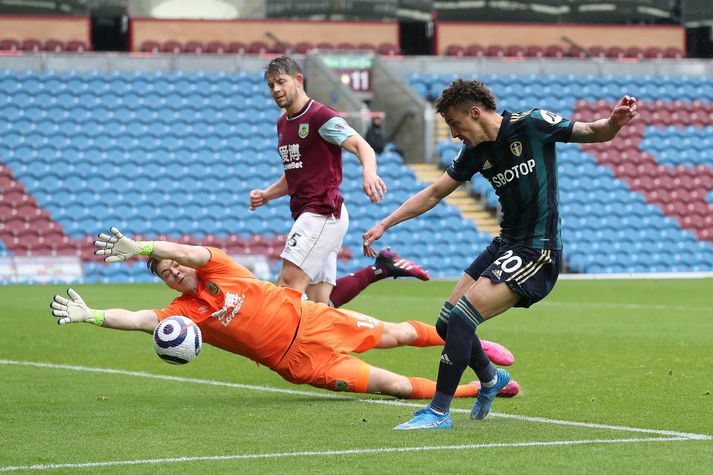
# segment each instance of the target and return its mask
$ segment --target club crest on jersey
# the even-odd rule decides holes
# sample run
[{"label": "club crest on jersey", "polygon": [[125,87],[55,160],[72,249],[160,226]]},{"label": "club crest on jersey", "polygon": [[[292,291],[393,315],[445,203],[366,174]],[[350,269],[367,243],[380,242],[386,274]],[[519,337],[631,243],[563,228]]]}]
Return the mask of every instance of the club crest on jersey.
[{"label": "club crest on jersey", "polygon": [[217,295],[220,291],[220,289],[217,284],[216,284],[212,282],[208,282],[206,286],[208,293],[212,295]]},{"label": "club crest on jersey", "polygon": [[304,139],[305,138],[306,138],[309,133],[309,124],[299,124],[298,134],[300,138]]},{"label": "club crest on jersey", "polygon": [[510,150],[515,157],[520,157],[522,153],[523,149],[522,144],[519,140],[510,144]]}]

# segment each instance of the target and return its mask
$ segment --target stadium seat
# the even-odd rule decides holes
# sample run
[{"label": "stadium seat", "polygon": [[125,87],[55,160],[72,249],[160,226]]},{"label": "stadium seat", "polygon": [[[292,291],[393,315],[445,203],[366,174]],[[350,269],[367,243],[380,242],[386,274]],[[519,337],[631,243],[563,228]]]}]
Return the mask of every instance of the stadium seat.
[{"label": "stadium seat", "polygon": [[683,58],[686,56],[684,52],[679,48],[675,47],[670,47],[665,49],[663,53],[663,57],[668,58],[678,59]]},{"label": "stadium seat", "polygon": [[530,57],[539,58],[544,56],[544,50],[545,49],[540,46],[534,45],[530,45],[525,47],[524,54],[526,57]]},{"label": "stadium seat", "polygon": [[0,40],[0,50],[5,51],[16,51],[20,50],[22,46],[20,42],[16,40],[7,38]]},{"label": "stadium seat", "polygon": [[230,42],[227,47],[227,53],[234,54],[243,54],[248,52],[248,48],[247,47],[244,43],[236,41],[232,42]]},{"label": "stadium seat", "polygon": [[453,44],[448,46],[447,47],[445,51],[445,55],[450,56],[455,56],[460,57],[465,55],[465,48],[461,45],[457,45]]},{"label": "stadium seat", "polygon": [[207,43],[205,48],[205,52],[211,54],[223,54],[228,52],[227,45],[221,42],[217,41],[212,41]]},{"label": "stadium seat", "polygon": [[251,54],[262,54],[270,52],[270,47],[266,43],[259,41],[255,41],[250,43],[247,48],[247,52]]},{"label": "stadium seat", "polygon": [[335,48],[334,44],[330,42],[324,41],[320,41],[314,46],[318,49],[325,50],[330,50]]},{"label": "stadium seat", "polygon": [[162,48],[160,43],[156,41],[146,41],[141,44],[140,50],[143,52],[158,53],[162,51]]},{"label": "stadium seat", "polygon": [[371,43],[365,42],[363,42],[358,44],[356,48],[360,50],[372,51],[376,52],[376,46]]},{"label": "stadium seat", "polygon": [[283,55],[288,54],[286,55],[292,54],[293,50],[293,48],[290,44],[282,42],[276,42],[274,46],[271,49],[272,52],[276,54]]},{"label": "stadium seat", "polygon": [[544,49],[543,56],[549,58],[561,58],[565,56],[565,51],[563,47],[558,45],[549,45]]},{"label": "stadium seat", "polygon": [[202,42],[193,40],[187,42],[185,46],[185,53],[200,54],[207,52],[206,47]]},{"label": "stadium seat", "polygon": [[65,51],[66,47],[65,43],[59,40],[53,39],[49,39],[45,41],[44,46],[44,51],[57,53]]},{"label": "stadium seat", "polygon": [[505,56],[505,50],[503,46],[495,44],[491,44],[486,47],[483,54],[487,57],[497,57],[499,58]]},{"label": "stadium seat", "polygon": [[376,51],[378,54],[386,56],[391,56],[400,54],[400,48],[396,45],[389,43],[382,43],[377,46]]},{"label": "stadium seat", "polygon": [[634,46],[625,49],[624,54],[625,57],[628,58],[637,59],[641,59],[645,58],[645,52],[642,48]]},{"label": "stadium seat", "polygon": [[302,41],[303,42],[299,42],[294,45],[295,52],[299,53],[300,54],[305,54],[310,50],[314,48],[314,47],[311,43]]},{"label": "stadium seat", "polygon": [[606,49],[606,57],[620,59],[625,57],[625,52],[624,48],[617,46],[612,46]]},{"label": "stadium seat", "polygon": [[184,47],[182,43],[178,41],[172,40],[164,42],[161,48],[161,51],[166,53],[179,54],[184,52]]},{"label": "stadium seat", "polygon": [[22,41],[21,48],[23,51],[32,52],[40,52],[43,46],[41,41],[33,38],[29,38]]},{"label": "stadium seat", "polygon": [[89,48],[85,42],[80,40],[69,40],[66,45],[66,51],[71,52],[76,52],[81,53],[89,50]]},{"label": "stadium seat", "polygon": [[471,44],[466,47],[465,51],[465,55],[467,56],[476,57],[481,57],[485,56],[485,47],[479,44]]},{"label": "stadium seat", "polygon": [[521,57],[525,56],[525,49],[521,45],[517,45],[513,44],[514,45],[509,45],[504,48],[504,56],[513,57]]}]

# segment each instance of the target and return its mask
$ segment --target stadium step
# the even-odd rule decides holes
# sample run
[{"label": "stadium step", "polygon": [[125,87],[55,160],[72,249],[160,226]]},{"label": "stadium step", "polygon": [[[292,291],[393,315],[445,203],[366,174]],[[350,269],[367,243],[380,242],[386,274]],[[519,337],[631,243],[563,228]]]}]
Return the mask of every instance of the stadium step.
[{"label": "stadium step", "polygon": [[[499,222],[493,214],[475,200],[469,193],[465,185],[455,191],[446,198],[446,203],[451,206],[458,208],[464,218],[473,221],[479,230],[495,236],[499,234],[500,230]],[[421,164],[409,164],[416,174],[417,178],[429,184],[434,182],[444,173],[437,165],[429,163]]]},{"label": "stadium step", "polygon": [[430,184],[436,181],[439,177],[443,175],[443,171],[433,164],[429,163],[415,163],[409,165],[414,171],[418,179]]}]

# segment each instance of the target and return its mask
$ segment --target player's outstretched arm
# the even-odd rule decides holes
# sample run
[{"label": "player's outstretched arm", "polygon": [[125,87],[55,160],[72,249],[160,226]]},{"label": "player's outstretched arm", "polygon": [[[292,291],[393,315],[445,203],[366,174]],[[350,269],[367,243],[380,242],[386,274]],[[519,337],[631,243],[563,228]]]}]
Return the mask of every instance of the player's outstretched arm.
[{"label": "player's outstretched arm", "polygon": [[599,120],[592,122],[575,122],[572,133],[571,142],[586,143],[604,142],[612,140],[617,134],[621,128],[630,122],[637,114],[636,98],[632,96],[624,96],[616,105],[612,111],[609,118]]},{"label": "player's outstretched arm", "polygon": [[200,267],[208,262],[211,257],[210,251],[202,246],[187,245],[165,241],[137,241],[123,235],[116,227],[111,227],[111,235],[101,233],[93,244],[98,248],[94,255],[105,256],[104,260],[109,263],[125,261],[136,255],[150,256],[159,259],[167,259],[174,260],[179,264],[194,268]]},{"label": "player's outstretched arm", "polygon": [[387,191],[387,186],[377,174],[377,165],[375,152],[372,147],[368,144],[364,138],[357,134],[351,136],[342,143],[342,148],[356,155],[362,164],[363,176],[363,191],[369,198],[372,203],[377,203],[382,200]]},{"label": "player's outstretched arm", "polygon": [[151,333],[158,323],[158,316],[152,310],[143,310],[134,312],[122,309],[114,309],[100,310],[89,308],[80,295],[70,287],[67,291],[69,299],[56,294],[50,304],[53,317],[58,318],[57,323],[63,325],[70,323],[88,323],[109,328],[125,330],[137,330]]},{"label": "player's outstretched arm", "polygon": [[363,234],[363,249],[364,255],[371,257],[376,257],[377,253],[370,245],[377,240],[383,235],[385,231],[399,223],[420,215],[436,206],[441,200],[450,194],[461,185],[461,182],[454,180],[445,172],[438,180],[411,197],[392,213]]},{"label": "player's outstretched arm", "polygon": [[99,234],[97,240],[94,241],[94,246],[98,249],[93,253],[98,256],[105,256],[104,261],[108,263],[119,262],[127,260],[137,255],[150,256],[154,247],[154,241],[136,241],[123,235],[116,227],[110,228],[111,235],[103,233]]}]

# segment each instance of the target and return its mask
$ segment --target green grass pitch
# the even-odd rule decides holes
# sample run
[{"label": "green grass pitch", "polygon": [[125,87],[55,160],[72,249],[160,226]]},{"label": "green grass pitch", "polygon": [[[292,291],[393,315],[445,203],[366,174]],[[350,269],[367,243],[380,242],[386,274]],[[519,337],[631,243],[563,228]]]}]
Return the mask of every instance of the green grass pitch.
[{"label": "green grass pitch", "polygon": [[[517,357],[510,374],[521,384],[521,394],[512,399],[497,399],[491,416],[482,422],[467,419],[472,400],[456,400],[453,430],[398,432],[391,428],[409,418],[414,407],[428,401],[399,401],[385,397],[336,394],[286,383],[264,367],[206,345],[196,361],[181,367],[168,365],[154,355],[149,335],[103,329],[84,324],[57,327],[48,307],[53,293],[64,293],[64,286],[0,286],[0,472],[45,473],[466,473],[713,473],[713,279],[676,280],[560,281],[550,297],[528,310],[514,309],[479,328],[481,337],[505,344]],[[392,322],[414,319],[432,323],[454,282],[383,281],[373,286],[347,306]],[[154,308],[167,304],[174,292],[160,285],[88,285],[75,287],[93,308]],[[365,361],[403,374],[436,378],[439,352],[438,348],[404,348],[364,353]]]}]

